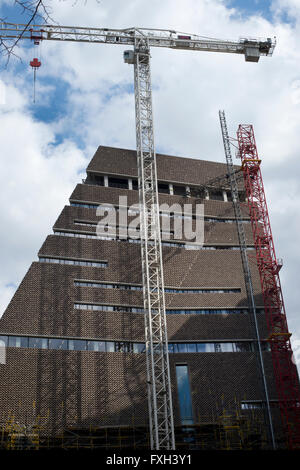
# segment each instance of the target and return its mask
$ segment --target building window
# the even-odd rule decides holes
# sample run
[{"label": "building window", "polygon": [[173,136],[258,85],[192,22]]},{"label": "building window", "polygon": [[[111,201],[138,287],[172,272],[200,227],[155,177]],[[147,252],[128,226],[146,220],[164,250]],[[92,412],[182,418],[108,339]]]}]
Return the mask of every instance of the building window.
[{"label": "building window", "polygon": [[48,349],[48,338],[42,338],[30,337],[29,340],[29,348],[47,349]]},{"label": "building window", "polygon": [[106,352],[114,352],[115,350],[115,343],[113,342],[106,342]]},{"label": "building window", "polygon": [[188,365],[176,365],[176,372],[177,388],[179,403],[180,415],[181,425],[188,425],[193,424],[193,420],[192,403],[190,386],[188,370]]},{"label": "building window", "polygon": [[77,220],[74,220],[74,224],[77,225],[85,226],[96,227],[98,223],[96,222],[89,222]]},{"label": "building window", "polygon": [[9,336],[8,345],[10,347],[22,347],[27,348],[28,346],[28,337]]},{"label": "building window", "polygon": [[224,201],[223,191],[219,190],[210,190],[209,193],[209,197],[211,200],[215,200]]},{"label": "building window", "polygon": [[255,402],[241,402],[241,409],[244,410],[258,409],[262,409],[264,408],[264,404],[262,402],[258,402],[259,401]]},{"label": "building window", "polygon": [[125,353],[133,352],[133,344],[129,342],[121,342],[117,341],[119,342],[115,342],[115,352],[127,352]]},{"label": "building window", "polygon": [[186,188],[185,186],[173,185],[173,194],[176,195],[182,196],[186,196]]},{"label": "building window", "polygon": [[145,353],[145,344],[143,343],[133,343],[133,352],[136,353]]},{"label": "building window", "polygon": [[197,344],[195,343],[188,343],[187,346],[187,352],[192,353],[196,353],[197,351]]},{"label": "building window", "polygon": [[87,342],[84,340],[69,340],[68,349],[71,350],[79,351],[83,351],[87,349]]},{"label": "building window", "polygon": [[185,343],[178,343],[178,352],[181,353],[186,353],[187,351],[187,344]]},{"label": "building window", "polygon": [[[81,310],[107,311],[116,312],[139,313],[146,313],[143,307],[128,306],[122,305],[110,305],[92,304],[74,303],[74,308]],[[191,309],[187,310],[181,309],[167,309],[165,314],[187,314],[187,315],[191,314],[212,315],[210,314],[217,315],[240,314],[247,314],[249,310],[243,309]]]},{"label": "building window", "polygon": [[159,183],[158,184],[158,192],[161,193],[165,193],[169,194],[169,184]]},{"label": "building window", "polygon": [[136,179],[132,179],[132,189],[134,190],[138,190],[138,180]]},{"label": "building window", "polygon": [[76,207],[82,207],[95,209],[98,208],[99,204],[94,204],[75,202],[71,202],[70,205]]},{"label": "building window", "polygon": [[59,258],[41,257],[40,256],[39,261],[40,262],[53,263],[57,264],[61,264],[74,265],[81,266],[102,267],[107,267],[108,263],[104,261],[98,262],[99,261],[81,260],[63,259]]},{"label": "building window", "polygon": [[119,188],[128,189],[128,179],[111,177],[108,177],[108,183],[109,187],[114,187]]},{"label": "building window", "polygon": [[[135,343],[128,341],[110,341],[88,340],[69,338],[49,338],[17,336],[7,336],[1,335],[0,340],[5,346],[14,347],[26,347],[40,349],[51,349],[64,350],[108,352],[145,353],[145,343]],[[219,342],[203,343],[168,343],[168,347],[169,353],[206,353],[247,352],[253,351],[253,343],[248,341],[231,343],[224,341]]]},{"label": "building window", "polygon": [[68,340],[62,339],[50,338],[49,341],[49,349],[62,350],[67,350],[68,348]]},{"label": "building window", "polygon": [[191,187],[190,188],[190,193],[192,197],[203,199],[205,198],[205,190],[203,188]]},{"label": "building window", "polygon": [[8,345],[8,336],[0,335],[0,341],[2,345],[3,347],[3,345],[6,346]]},{"label": "building window", "polygon": [[[113,240],[119,242],[125,242],[141,244],[140,239],[122,238],[118,238],[118,234],[109,236],[103,236],[93,232],[75,232],[55,230],[53,235],[59,236],[72,237],[88,239],[103,240]],[[193,244],[193,245],[183,242],[173,241],[175,242],[163,241],[161,243],[163,247],[170,247],[186,249],[201,250],[240,250],[240,246],[224,245],[218,245],[214,246],[198,244]],[[255,250],[255,246],[248,246],[247,249],[250,250]],[[150,240],[148,244],[153,246],[154,242]],[[40,258],[40,261],[46,261],[45,258]],[[191,218],[191,216],[185,216],[185,219]],[[172,236],[172,232],[170,232],[170,237]],[[67,264],[75,264],[73,263],[64,263]],[[54,261],[48,261],[49,262],[56,262]],[[177,216],[181,218],[183,216]]]},{"label": "building window", "polygon": [[238,343],[234,343],[234,348],[236,352],[251,352],[253,350],[252,345],[251,343],[247,342],[236,342]]},{"label": "building window", "polygon": [[88,184],[104,186],[104,177],[103,175],[91,174],[93,173],[89,174],[88,173],[87,179],[86,177],[85,183]]},{"label": "building window", "polygon": [[87,341],[87,350],[90,351],[105,352],[106,348],[105,347],[105,342],[103,341]]}]

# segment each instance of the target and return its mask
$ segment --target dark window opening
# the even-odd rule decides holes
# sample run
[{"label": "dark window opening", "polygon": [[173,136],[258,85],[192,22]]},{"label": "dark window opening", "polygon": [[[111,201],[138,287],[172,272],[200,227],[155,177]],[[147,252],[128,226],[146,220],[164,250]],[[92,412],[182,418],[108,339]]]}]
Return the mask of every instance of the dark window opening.
[{"label": "dark window opening", "polygon": [[184,186],[173,185],[173,194],[176,195],[182,196],[186,196],[186,187]]},{"label": "dark window opening", "polygon": [[113,187],[120,188],[128,189],[128,179],[119,178],[109,177],[108,178],[108,183],[109,187]]},{"label": "dark window opening", "polygon": [[219,190],[210,190],[209,193],[209,198],[212,200],[218,200],[222,201],[224,200],[223,196],[223,192]]},{"label": "dark window opening", "polygon": [[165,193],[169,194],[169,184],[159,183],[158,184],[158,192],[161,193]]},{"label": "dark window opening", "polygon": [[90,184],[104,186],[104,177],[103,175],[99,175],[91,173],[89,173],[85,181],[86,184]]},{"label": "dark window opening", "polygon": [[104,185],[104,176],[100,175],[94,175],[94,180],[97,185],[105,186]]},{"label": "dark window opening", "polygon": [[191,187],[190,190],[191,197],[193,197],[203,199],[205,198],[205,192],[203,188],[201,188]]},{"label": "dark window opening", "polygon": [[138,180],[134,179],[132,179],[132,189],[134,190],[138,190]]},{"label": "dark window opening", "polygon": [[227,200],[231,202],[232,202],[232,195],[231,191],[227,191]]}]

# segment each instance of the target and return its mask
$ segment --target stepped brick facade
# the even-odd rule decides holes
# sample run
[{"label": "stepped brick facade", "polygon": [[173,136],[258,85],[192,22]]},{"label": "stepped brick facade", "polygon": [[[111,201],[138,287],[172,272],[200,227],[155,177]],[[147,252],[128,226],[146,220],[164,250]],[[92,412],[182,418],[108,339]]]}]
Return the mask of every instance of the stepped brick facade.
[{"label": "stepped brick facade", "polygon": [[[38,253],[39,261],[33,262],[7,308],[0,321],[0,338],[6,345],[6,364],[0,364],[0,420],[3,427],[10,419],[27,429],[38,426],[40,435],[55,439],[67,430],[75,428],[80,436],[90,425],[99,430],[123,429],[123,433],[141,430],[143,445],[147,446],[147,426],[148,420],[145,371],[143,302],[140,243],[106,236],[97,238],[96,227],[101,218],[96,213],[98,204],[118,206],[120,196],[127,197],[127,207],[138,203],[136,151],[100,146],[88,167],[86,180],[76,186],[70,198],[70,205],[65,206]],[[204,204],[204,246],[186,250],[189,240],[162,240],[167,318],[176,438],[178,446],[196,448],[224,448],[225,439],[238,448],[269,447],[268,428],[263,408],[264,397],[257,357],[255,329],[248,305],[237,232],[228,184],[225,164],[157,154],[159,198],[161,204],[191,204],[191,213],[195,214],[195,204]],[[263,309],[258,270],[255,266],[251,225],[245,203],[242,207],[251,267],[268,386],[276,435],[279,443],[283,446],[272,363],[266,340],[268,335]],[[187,365],[191,399],[191,413],[188,430],[183,415],[176,373],[178,365]],[[114,445],[113,437],[100,446]],[[170,225],[173,230],[176,217],[171,214]],[[129,222],[137,216],[128,211]],[[232,423],[232,428],[225,425],[226,418]],[[244,186],[239,182],[242,200]],[[220,177],[220,182],[214,187],[213,181]],[[130,447],[133,441],[124,437]]]}]

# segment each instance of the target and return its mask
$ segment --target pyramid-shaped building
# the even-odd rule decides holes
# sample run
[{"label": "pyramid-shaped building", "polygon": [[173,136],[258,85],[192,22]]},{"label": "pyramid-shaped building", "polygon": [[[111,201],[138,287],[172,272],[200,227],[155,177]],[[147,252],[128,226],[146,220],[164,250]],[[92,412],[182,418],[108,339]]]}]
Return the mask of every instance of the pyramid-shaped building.
[{"label": "pyramid-shaped building", "polygon": [[[6,344],[6,360],[0,367],[0,417],[3,447],[22,440],[24,446],[57,446],[63,441],[67,447],[76,441],[79,446],[112,447],[145,447],[149,446],[142,277],[139,239],[124,238],[110,233],[99,235],[99,205],[108,213],[114,209],[116,214],[125,209],[130,223],[139,213],[130,206],[138,203],[136,151],[100,146],[87,168],[87,178],[76,186],[70,198],[70,204],[63,208],[50,234],[38,252],[38,260],[32,263],[0,321],[0,340]],[[222,449],[227,448],[249,449],[270,447],[269,424],[264,409],[264,394],[257,356],[256,337],[248,303],[238,237],[230,191],[226,177],[226,164],[157,154],[159,201],[176,209],[161,214],[161,220],[169,219],[171,229],[169,238],[162,239],[169,352],[176,439],[176,444],[182,448]],[[267,340],[268,335],[257,267],[253,261],[251,267],[273,422],[277,440],[284,445],[279,417],[273,367]],[[195,206],[204,203],[204,243],[192,247],[189,239],[176,239],[174,233],[176,220],[185,217],[196,224]],[[248,210],[245,203],[242,208],[249,253],[254,247]],[[190,204],[190,213],[183,215],[175,208]],[[219,186],[207,186],[207,182],[219,180]],[[244,196],[243,187],[239,182],[241,201]]]}]

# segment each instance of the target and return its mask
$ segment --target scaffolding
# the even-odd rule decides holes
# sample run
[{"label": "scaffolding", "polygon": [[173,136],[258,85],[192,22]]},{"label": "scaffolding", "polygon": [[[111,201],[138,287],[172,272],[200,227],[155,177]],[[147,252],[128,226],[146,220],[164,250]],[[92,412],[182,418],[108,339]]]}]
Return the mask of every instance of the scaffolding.
[{"label": "scaffolding", "polygon": [[288,441],[288,448],[293,449],[300,448],[300,393],[299,380],[296,367],[292,360],[292,351],[283,298],[279,274],[282,263],[278,262],[275,251],[261,171],[260,167],[261,161],[258,154],[252,125],[239,125],[237,135],[239,155],[241,159],[247,198],[256,252],[256,257],[260,278],[265,312],[269,333],[268,340],[271,348],[274,372],[282,422]]},{"label": "scaffolding", "polygon": [[[148,424],[135,424],[133,416],[131,424],[126,425],[82,424],[72,424],[54,432],[50,422],[50,413],[46,416],[37,416],[29,424],[22,424],[15,414],[11,412],[0,423],[0,450],[25,450],[62,449],[66,450],[91,449],[120,449],[148,450],[150,443],[150,436]],[[176,424],[175,428],[176,449],[181,450],[265,450],[268,446],[267,431],[262,411],[257,409],[241,410],[239,401],[236,397],[232,406],[225,406],[222,399],[216,403],[209,415],[198,415],[195,424],[180,425]]]}]

